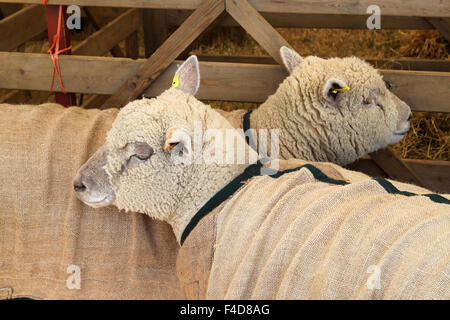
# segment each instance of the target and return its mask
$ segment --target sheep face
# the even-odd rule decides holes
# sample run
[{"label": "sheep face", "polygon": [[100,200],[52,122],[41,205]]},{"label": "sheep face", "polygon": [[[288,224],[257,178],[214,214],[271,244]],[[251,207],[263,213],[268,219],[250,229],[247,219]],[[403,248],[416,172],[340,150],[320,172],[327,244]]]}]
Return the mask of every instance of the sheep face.
[{"label": "sheep face", "polygon": [[295,94],[294,103],[290,103],[289,114],[301,117],[314,128],[318,128],[324,132],[317,135],[323,138],[320,142],[325,154],[330,151],[336,153],[327,160],[342,164],[349,163],[366,154],[400,141],[408,131],[411,114],[409,106],[398,98],[389,90],[390,85],[384,81],[378,71],[365,62],[355,57],[324,59],[313,57],[302,58],[294,51],[283,46],[281,53],[286,67],[291,74],[282,85],[293,89],[286,90]]},{"label": "sheep face", "polygon": [[[198,88],[199,76],[197,59],[193,56],[180,67],[176,74],[173,86],[158,97],[133,101],[120,110],[108,134],[106,143],[80,170],[74,183],[74,187],[80,199],[92,207],[112,204],[123,210],[140,212],[171,224],[178,239],[189,217],[186,213],[193,213],[224,185],[248,166],[247,162],[236,163],[216,162],[215,159],[227,159],[228,151],[225,141],[209,137],[207,133],[214,132],[223,137],[235,130],[228,121],[208,106],[193,97]],[[107,202],[95,202],[90,199],[102,190],[94,190],[100,185],[104,185],[103,190],[108,190],[110,195]],[[256,154],[246,145],[243,135],[236,135],[244,147],[243,152],[256,160]],[[83,181],[97,181],[83,191],[80,187]]]},{"label": "sheep face", "polygon": [[[168,222],[173,226],[176,236],[181,233],[177,228],[186,224],[177,220],[187,218],[182,213],[195,211],[223,186],[249,165],[245,163],[237,164],[219,163],[206,161],[205,155],[216,146],[217,140],[208,138],[202,131],[211,129],[225,134],[235,130],[227,120],[219,115],[210,107],[197,100],[193,96],[175,88],[171,88],[155,99],[142,99],[130,103],[121,110],[108,133],[106,144],[107,153],[105,169],[115,195],[114,204],[120,209],[145,213],[154,218]],[[225,148],[214,149],[219,151],[224,159],[227,151]],[[202,132],[197,130],[201,124]],[[241,135],[242,142],[245,146],[244,139]]]},{"label": "sheep face", "polygon": [[[137,175],[141,174],[144,179],[137,183],[135,187],[150,191],[155,185],[159,187],[163,181],[161,179],[163,171],[161,158],[165,155],[159,152],[162,136],[162,132],[168,112],[173,116],[193,99],[194,103],[202,104],[191,96],[199,89],[199,74],[197,57],[192,56],[178,69],[176,74],[177,84],[173,87],[179,87],[180,90],[170,89],[158,99],[145,99],[132,102],[121,110],[109,134],[109,138],[105,144],[95,152],[79,170],[73,183],[74,189],[78,198],[85,203],[93,207],[101,207],[109,205],[116,205],[125,209],[147,212],[144,207],[124,205],[123,197],[129,198],[132,203],[132,196],[126,195],[128,186],[132,185],[130,181]],[[150,186],[147,186],[145,177],[153,177]],[[134,195],[146,198],[144,194],[138,192]],[[135,199],[137,204],[143,202]]]},{"label": "sheep face", "polygon": [[[108,134],[106,143],[80,168],[74,181],[74,188],[79,199],[93,207],[101,207],[109,205],[114,205],[121,209],[146,213],[153,217],[163,220],[168,220],[168,212],[174,212],[178,197],[186,186],[191,183],[189,165],[192,153],[191,140],[192,126],[185,120],[198,116],[200,109],[205,109],[201,102],[179,90],[171,88],[156,99],[142,99],[130,103],[119,112]],[[197,104],[194,111],[187,105],[193,103]]]},{"label": "sheep face", "polygon": [[[114,204],[120,209],[145,213],[162,220],[168,220],[168,212],[174,212],[178,197],[183,188],[189,183],[189,166],[182,163],[175,163],[171,157],[176,153],[182,156],[188,157],[191,150],[188,141],[191,135],[189,126],[185,120],[188,115],[181,112],[185,107],[178,104],[175,109],[171,103],[171,99],[163,99],[169,96],[167,92],[157,99],[145,99],[133,102],[124,107],[119,113],[107,137],[106,147],[108,151],[105,169],[112,187],[116,195]],[[179,141],[169,140],[177,133]],[[181,132],[174,128],[182,128]],[[168,91],[176,91],[176,88]]]}]

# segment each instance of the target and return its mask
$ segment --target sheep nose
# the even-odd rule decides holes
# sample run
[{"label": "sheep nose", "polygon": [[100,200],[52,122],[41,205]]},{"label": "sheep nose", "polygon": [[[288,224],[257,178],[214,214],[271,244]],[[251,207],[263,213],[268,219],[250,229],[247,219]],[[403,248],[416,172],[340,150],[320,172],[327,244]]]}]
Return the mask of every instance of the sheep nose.
[{"label": "sheep nose", "polygon": [[80,181],[82,180],[77,179],[76,181],[75,179],[73,186],[74,184],[74,191],[77,192],[81,192],[86,190],[86,186]]},{"label": "sheep nose", "polygon": [[408,118],[407,121],[411,121],[410,120],[412,117],[412,113],[410,113]]}]

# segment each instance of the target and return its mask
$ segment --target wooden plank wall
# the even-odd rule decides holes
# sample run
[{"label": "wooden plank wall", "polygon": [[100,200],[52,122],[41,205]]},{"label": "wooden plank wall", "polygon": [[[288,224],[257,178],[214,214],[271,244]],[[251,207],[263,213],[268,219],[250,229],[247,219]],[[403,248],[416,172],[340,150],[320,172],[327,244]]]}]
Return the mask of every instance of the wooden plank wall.
[{"label": "wooden plank wall", "polygon": [[[368,14],[348,15],[343,20],[342,16],[334,14],[313,14],[291,13],[279,13],[261,12],[261,14],[273,27],[294,28],[332,28],[355,29],[365,28]],[[434,27],[426,18],[411,16],[383,16],[381,27],[384,29],[416,29],[420,30],[427,29],[434,29]],[[166,10],[166,19],[169,26],[179,26],[192,12],[192,10]],[[220,22],[220,26],[225,27],[238,27],[239,25],[232,17],[227,16]]]},{"label": "wooden plank wall", "polygon": [[[378,5],[385,16],[405,16],[428,17],[450,17],[450,2],[439,0],[410,0],[406,1],[402,0],[362,0],[358,1],[350,0],[340,0],[338,4],[336,1],[326,0],[305,1],[303,0],[249,0],[249,2],[257,11],[261,12],[323,14],[335,14],[338,10],[340,14],[357,15],[365,14],[367,8],[371,5]],[[77,0],[76,4],[82,6],[131,7],[159,9],[174,9],[195,10],[204,1],[200,0],[148,0],[144,1],[140,0]],[[0,2],[17,3],[25,3],[40,4],[42,0],[2,0]],[[74,4],[74,0],[52,0],[52,4],[60,4],[67,5]]]},{"label": "wooden plank wall", "polygon": [[8,51],[15,48],[21,44],[46,30],[47,26],[45,16],[45,8],[41,5],[33,5],[22,9],[5,18],[5,19],[0,20],[0,35],[1,39],[0,44],[0,51]]},{"label": "wooden plank wall", "polygon": [[[198,95],[199,99],[252,102],[263,102],[271,94],[275,92],[278,85],[287,75],[279,65],[213,62],[200,62],[202,83]],[[60,61],[64,86],[68,91],[81,93],[110,95],[117,90],[126,78],[131,76],[147,61],[143,59],[133,60],[129,59],[102,57],[61,56]],[[397,70],[381,70],[384,78],[395,84],[393,92],[409,103],[414,111],[450,112],[450,88],[448,84],[450,80],[450,72],[407,71]],[[0,87],[9,89],[48,90],[51,74],[51,62],[46,54],[33,54],[0,52],[0,69],[5,71],[0,74]],[[156,96],[169,87],[178,61],[171,64],[153,83],[145,92],[148,96]],[[55,91],[60,89],[56,82]]]}]

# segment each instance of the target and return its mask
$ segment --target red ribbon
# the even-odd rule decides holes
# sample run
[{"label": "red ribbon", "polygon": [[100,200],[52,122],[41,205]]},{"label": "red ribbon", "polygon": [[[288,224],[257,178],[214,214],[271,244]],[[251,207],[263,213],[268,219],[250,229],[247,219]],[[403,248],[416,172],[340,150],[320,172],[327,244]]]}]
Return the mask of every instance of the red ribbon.
[{"label": "red ribbon", "polygon": [[[57,76],[60,84],[62,92],[67,93],[63,85],[61,76],[61,72],[58,55],[72,49],[72,45],[66,48],[60,50],[59,47],[61,32],[61,23],[63,19],[62,10],[63,5],[60,5],[59,8],[58,20],[57,31],[53,38],[53,42],[47,52],[50,56],[52,60],[53,67],[51,84],[50,88],[50,92],[52,92],[54,80],[55,72]],[[47,5],[47,0],[41,0],[42,5]]]}]

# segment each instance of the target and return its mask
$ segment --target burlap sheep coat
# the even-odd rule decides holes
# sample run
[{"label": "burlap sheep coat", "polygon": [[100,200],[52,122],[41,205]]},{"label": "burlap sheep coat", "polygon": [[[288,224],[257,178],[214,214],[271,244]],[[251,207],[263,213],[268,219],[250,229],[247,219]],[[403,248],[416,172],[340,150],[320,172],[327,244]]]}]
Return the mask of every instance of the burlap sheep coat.
[{"label": "burlap sheep coat", "polygon": [[[21,297],[64,299],[162,299],[230,297],[363,298],[449,298],[448,210],[445,204],[440,204],[425,196],[391,194],[377,181],[330,164],[313,164],[325,175],[337,181],[350,181],[353,185],[335,184],[317,179],[317,172],[308,167],[278,177],[255,177],[226,202],[202,219],[180,249],[169,226],[141,214],[120,212],[114,207],[95,209],[86,206],[74,197],[71,181],[80,165],[103,143],[106,132],[117,114],[117,110],[86,110],[48,104],[39,106],[2,105],[0,121],[0,175],[3,180],[0,193],[0,298]],[[81,289],[67,288],[68,269],[71,264],[81,268]],[[429,193],[422,189],[395,183],[398,190],[408,190],[417,194]],[[296,168],[306,163],[292,160],[280,163],[280,168]],[[255,206],[262,198],[268,206]],[[332,209],[324,209],[324,203]]]},{"label": "burlap sheep coat", "polygon": [[425,189],[383,179],[374,179],[329,163],[308,163],[297,160],[283,161],[283,168],[290,167],[294,169],[279,173],[277,177],[265,176],[253,177],[240,189],[211,213],[204,217],[191,233],[181,248],[177,264],[179,276],[184,283],[187,296],[211,299],[450,299],[450,199],[434,194]]}]

